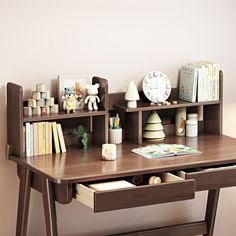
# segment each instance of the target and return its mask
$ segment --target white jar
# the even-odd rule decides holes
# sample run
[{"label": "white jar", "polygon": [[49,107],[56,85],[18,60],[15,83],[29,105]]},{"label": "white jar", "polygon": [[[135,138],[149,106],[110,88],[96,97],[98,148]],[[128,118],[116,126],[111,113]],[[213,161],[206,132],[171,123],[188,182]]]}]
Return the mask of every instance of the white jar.
[{"label": "white jar", "polygon": [[198,135],[198,121],[194,120],[190,120],[192,119],[186,121],[186,136],[189,137],[197,137]]}]

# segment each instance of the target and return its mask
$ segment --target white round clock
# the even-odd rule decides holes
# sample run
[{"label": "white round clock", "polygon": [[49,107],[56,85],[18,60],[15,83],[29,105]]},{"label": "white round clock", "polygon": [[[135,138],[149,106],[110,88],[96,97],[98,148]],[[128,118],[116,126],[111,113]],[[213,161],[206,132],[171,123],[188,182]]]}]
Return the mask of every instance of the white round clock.
[{"label": "white round clock", "polygon": [[149,73],[148,73],[143,80],[142,88],[145,95],[149,100],[155,103],[157,103],[165,101],[170,96],[171,90],[171,84],[169,79],[164,73],[157,71],[153,71]]}]

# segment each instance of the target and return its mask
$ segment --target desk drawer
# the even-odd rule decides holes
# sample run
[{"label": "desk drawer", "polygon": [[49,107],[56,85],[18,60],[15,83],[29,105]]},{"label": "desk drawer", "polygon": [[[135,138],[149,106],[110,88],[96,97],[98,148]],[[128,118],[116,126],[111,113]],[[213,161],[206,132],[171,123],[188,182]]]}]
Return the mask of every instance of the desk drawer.
[{"label": "desk drawer", "polygon": [[236,165],[229,165],[225,166],[217,166],[205,168],[200,168],[188,170],[180,171],[177,172],[177,175],[184,179],[188,180],[189,179],[194,179],[196,182],[196,191],[206,190],[211,189],[215,189],[225,187],[236,186]]},{"label": "desk drawer", "polygon": [[94,209],[94,212],[100,212],[126,208],[142,206],[175,201],[190,199],[194,198],[195,192],[195,184],[194,180],[184,180],[181,178],[170,173],[157,174],[162,178],[162,184],[145,185],[119,189],[102,191],[95,191],[92,189],[87,187],[86,184],[77,184],[75,198],[82,203]]}]

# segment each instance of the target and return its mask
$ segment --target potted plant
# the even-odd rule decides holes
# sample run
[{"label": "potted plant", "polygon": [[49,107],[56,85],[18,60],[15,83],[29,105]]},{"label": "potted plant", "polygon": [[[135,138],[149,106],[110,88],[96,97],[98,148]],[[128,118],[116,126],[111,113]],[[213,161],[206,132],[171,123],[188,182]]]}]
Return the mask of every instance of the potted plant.
[{"label": "potted plant", "polygon": [[88,140],[89,138],[87,132],[84,131],[84,127],[81,125],[80,125],[72,131],[74,132],[74,133],[76,137],[78,145],[80,148],[87,149],[88,144]]}]

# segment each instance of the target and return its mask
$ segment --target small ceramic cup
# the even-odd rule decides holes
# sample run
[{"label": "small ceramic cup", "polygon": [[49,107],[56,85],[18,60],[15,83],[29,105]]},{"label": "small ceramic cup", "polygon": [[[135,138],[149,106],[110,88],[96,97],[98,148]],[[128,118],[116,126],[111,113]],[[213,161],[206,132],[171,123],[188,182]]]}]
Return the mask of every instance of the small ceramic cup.
[{"label": "small ceramic cup", "polygon": [[102,147],[102,159],[105,160],[115,160],[117,155],[116,154],[116,145],[114,144],[103,144]]},{"label": "small ceramic cup", "polygon": [[109,129],[109,137],[110,143],[115,144],[121,144],[122,142],[122,129],[120,128],[116,129]]}]

